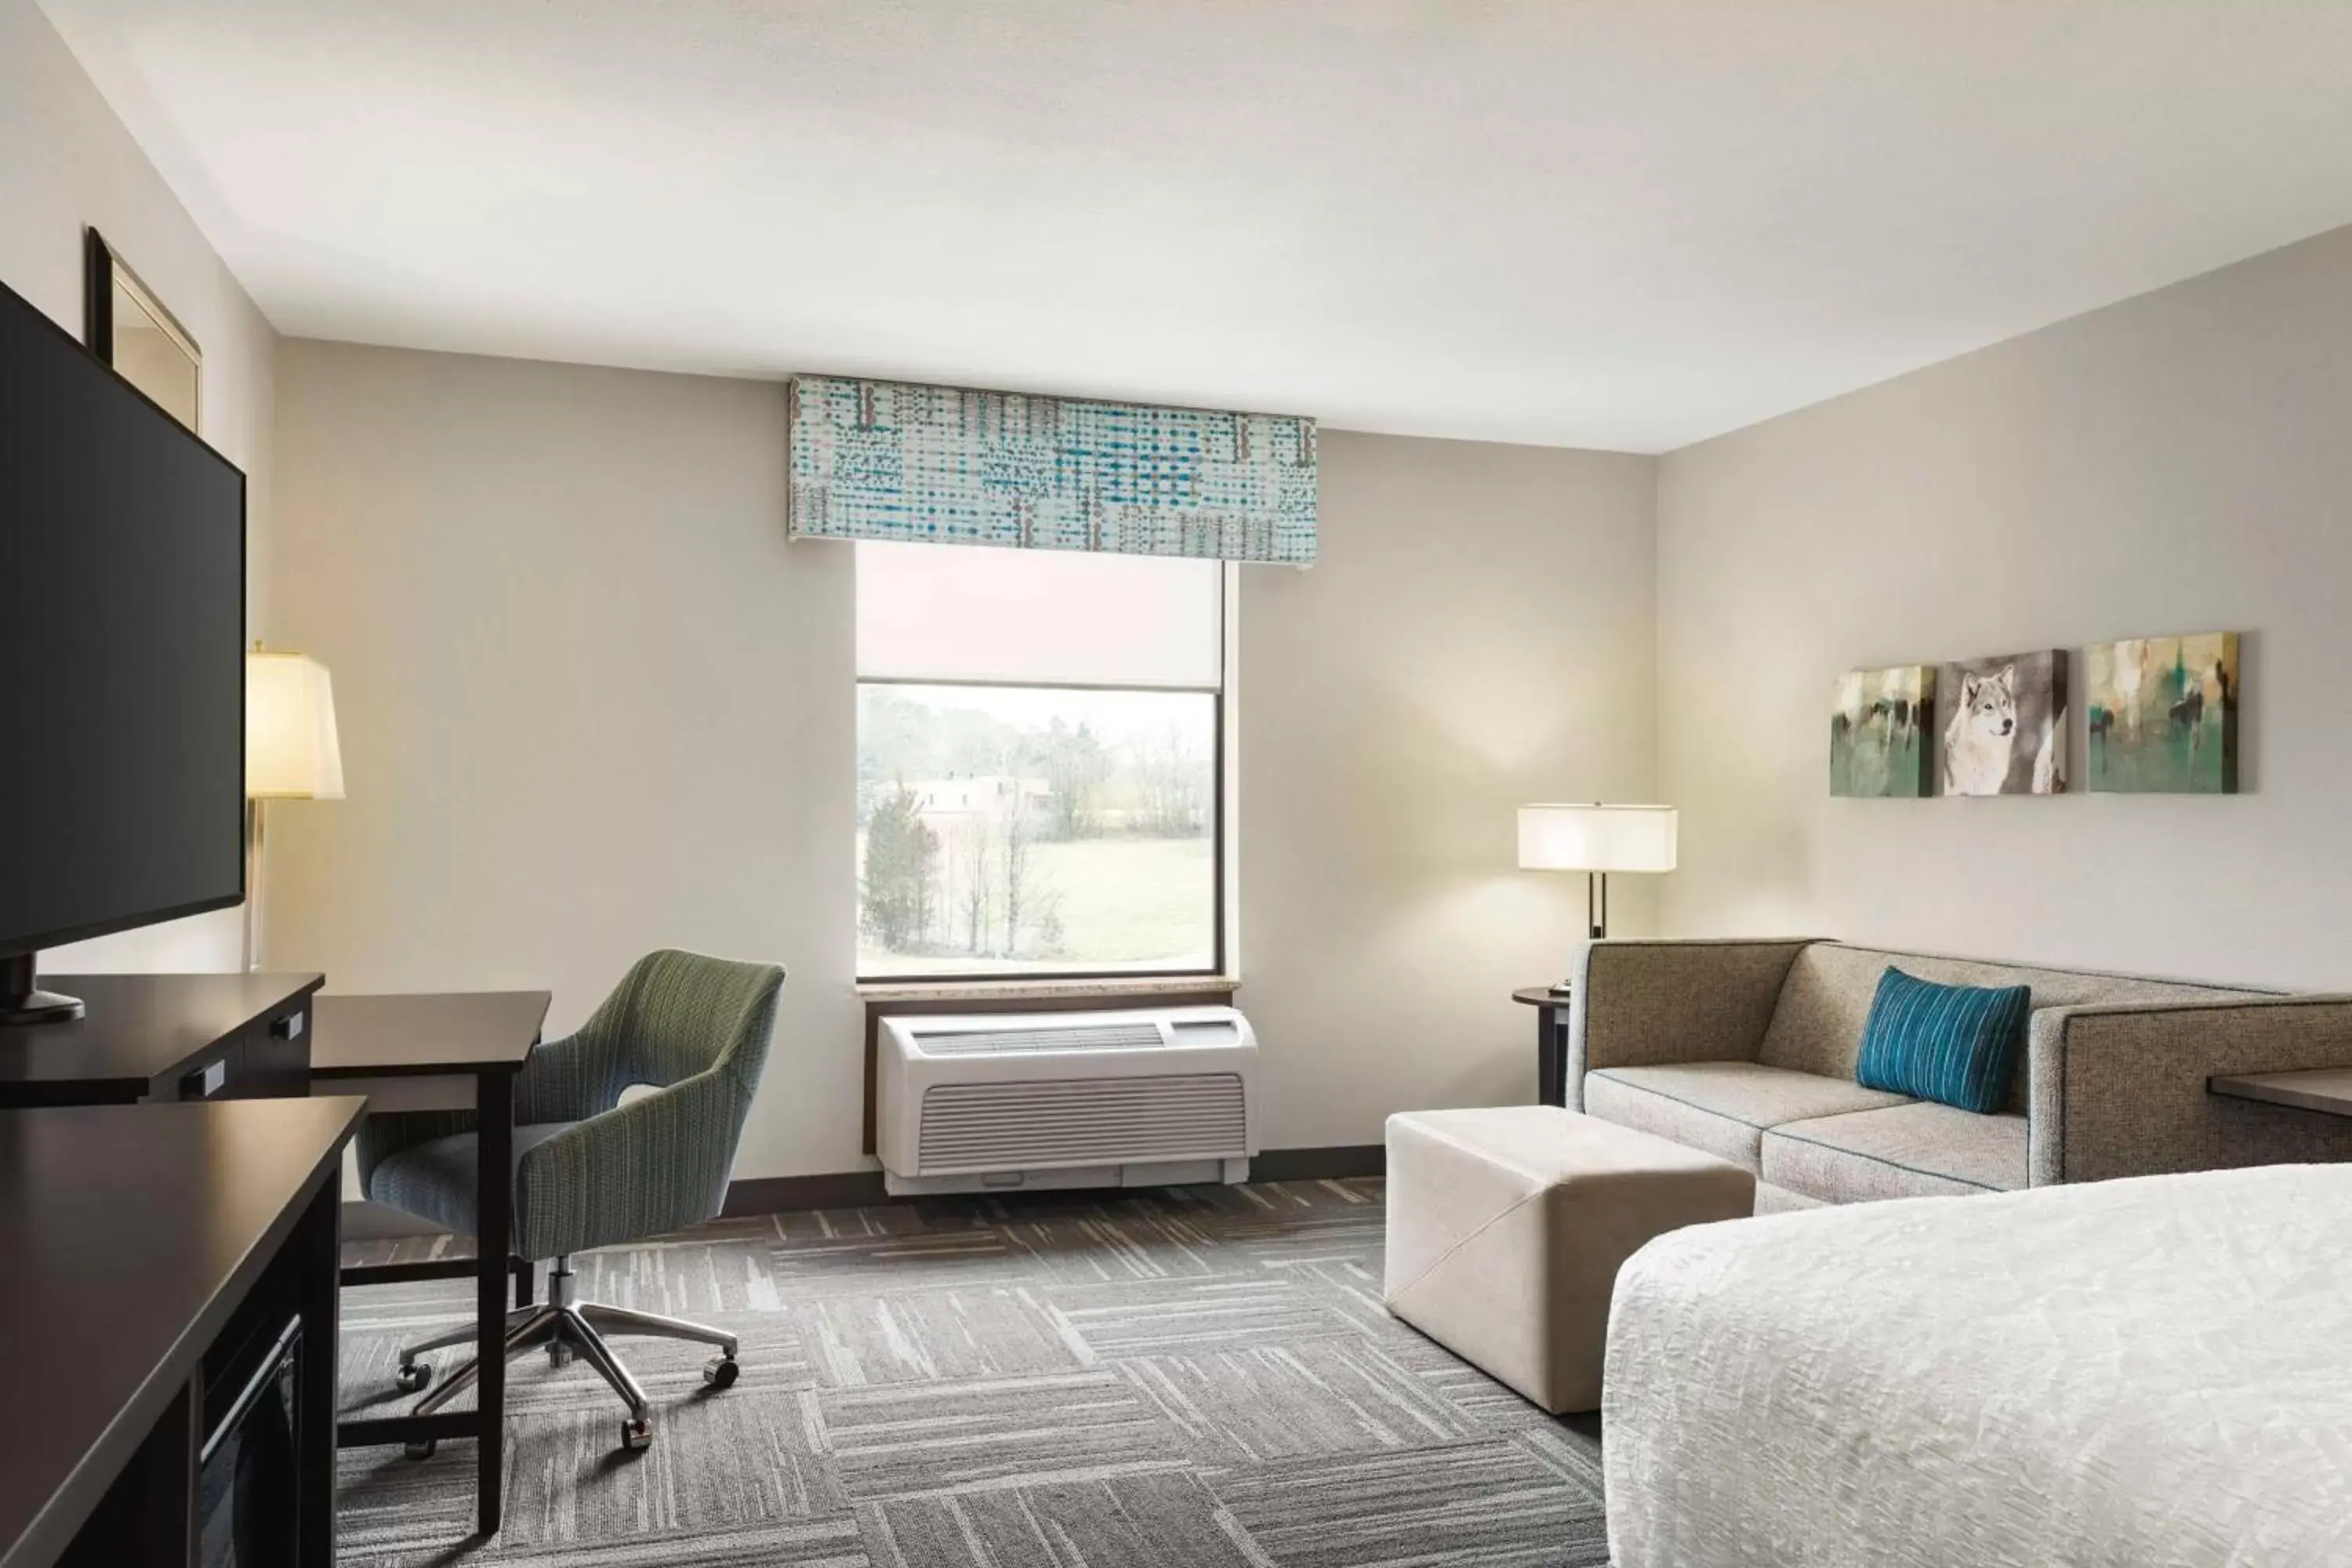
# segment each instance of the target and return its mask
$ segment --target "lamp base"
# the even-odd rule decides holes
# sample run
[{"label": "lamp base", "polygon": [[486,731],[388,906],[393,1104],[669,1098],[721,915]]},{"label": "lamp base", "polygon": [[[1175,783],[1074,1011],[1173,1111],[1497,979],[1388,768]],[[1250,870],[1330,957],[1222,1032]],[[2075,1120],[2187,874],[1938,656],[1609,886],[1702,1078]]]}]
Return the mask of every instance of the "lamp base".
[{"label": "lamp base", "polygon": [[84,1003],[77,998],[36,988],[35,954],[26,953],[0,958],[0,1027],[67,1022],[85,1016]]}]

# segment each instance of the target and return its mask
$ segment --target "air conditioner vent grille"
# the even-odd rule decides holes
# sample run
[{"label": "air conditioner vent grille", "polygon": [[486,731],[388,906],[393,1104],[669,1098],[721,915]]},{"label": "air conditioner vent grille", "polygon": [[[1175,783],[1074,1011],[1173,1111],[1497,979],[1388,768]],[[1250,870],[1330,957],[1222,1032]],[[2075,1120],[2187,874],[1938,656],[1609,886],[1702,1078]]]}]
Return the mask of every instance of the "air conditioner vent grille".
[{"label": "air conditioner vent grille", "polygon": [[925,1055],[940,1058],[1030,1051],[1076,1052],[1162,1047],[1165,1040],[1156,1025],[1145,1023],[1086,1026],[1015,1028],[968,1031],[914,1031],[914,1037]]},{"label": "air conditioner vent grille", "polygon": [[918,1143],[921,1173],[927,1175],[1192,1159],[1245,1157],[1247,1152],[1244,1087],[1237,1074],[1211,1074],[1100,1079],[931,1085],[924,1091]]}]

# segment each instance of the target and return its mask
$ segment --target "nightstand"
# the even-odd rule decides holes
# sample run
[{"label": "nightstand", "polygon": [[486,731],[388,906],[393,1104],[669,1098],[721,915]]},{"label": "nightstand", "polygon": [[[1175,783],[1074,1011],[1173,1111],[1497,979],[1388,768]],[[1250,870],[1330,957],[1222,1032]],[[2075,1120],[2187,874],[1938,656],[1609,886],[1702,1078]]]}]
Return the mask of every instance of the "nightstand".
[{"label": "nightstand", "polygon": [[1564,1107],[1568,1026],[1571,995],[1570,990],[1557,990],[1546,985],[1514,990],[1513,1000],[1537,1008],[1538,1104]]}]

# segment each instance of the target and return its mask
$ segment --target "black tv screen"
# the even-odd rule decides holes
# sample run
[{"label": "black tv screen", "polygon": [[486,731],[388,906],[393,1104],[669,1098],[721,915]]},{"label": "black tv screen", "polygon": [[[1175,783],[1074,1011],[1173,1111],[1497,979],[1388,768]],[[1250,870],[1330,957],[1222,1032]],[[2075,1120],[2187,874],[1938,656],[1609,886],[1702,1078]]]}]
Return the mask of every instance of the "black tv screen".
[{"label": "black tv screen", "polygon": [[243,895],[245,477],[21,298],[0,286],[0,689],[6,693],[0,730],[0,956],[236,903]]}]

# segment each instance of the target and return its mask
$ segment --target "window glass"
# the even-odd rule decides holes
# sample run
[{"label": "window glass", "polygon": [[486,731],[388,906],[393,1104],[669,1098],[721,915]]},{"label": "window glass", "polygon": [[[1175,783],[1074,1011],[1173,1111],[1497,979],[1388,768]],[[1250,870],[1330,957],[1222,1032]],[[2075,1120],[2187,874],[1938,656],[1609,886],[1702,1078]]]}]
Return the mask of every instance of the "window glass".
[{"label": "window glass", "polygon": [[869,975],[1034,973],[1209,971],[1216,964],[1216,697],[1213,692],[862,682],[859,692],[860,972]]},{"label": "window glass", "polygon": [[1219,563],[861,542],[857,548],[859,973],[866,976],[1212,972],[1218,964],[1223,569]]}]

